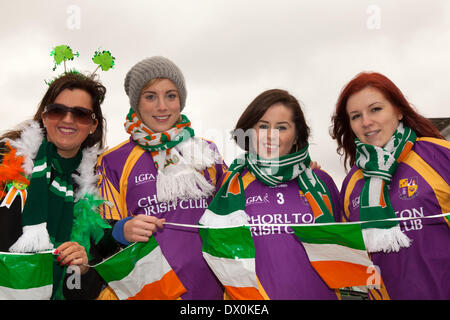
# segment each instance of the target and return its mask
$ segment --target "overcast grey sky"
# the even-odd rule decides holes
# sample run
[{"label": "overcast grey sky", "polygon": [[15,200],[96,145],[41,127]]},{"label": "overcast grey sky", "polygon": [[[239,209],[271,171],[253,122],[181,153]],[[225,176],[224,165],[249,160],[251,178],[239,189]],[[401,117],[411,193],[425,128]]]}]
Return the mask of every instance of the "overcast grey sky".
[{"label": "overcast grey sky", "polygon": [[129,108],[128,99],[123,89],[123,80],[127,71],[139,60],[154,55],[163,55],[174,61],[184,73],[188,92],[185,112],[192,121],[196,134],[215,141],[228,164],[232,161],[238,151],[230,139],[229,133],[245,108],[262,91],[273,88],[287,89],[301,101],[308,122],[312,130],[310,153],[334,179],[339,188],[346,173],[336,151],[336,144],[329,136],[330,119],[340,90],[356,73],[369,70],[381,72],[393,80],[417,109],[427,117],[449,117],[450,33],[450,0],[372,0],[326,0],[312,1],[290,0],[167,0],[163,1],[143,0],[112,1],[100,0],[67,1],[62,0],[16,1],[0,1],[0,130],[5,130],[32,116],[46,89],[45,81],[63,72],[62,66],[52,73],[53,62],[50,52],[56,45],[67,44],[81,55],[67,65],[83,71],[93,71],[95,66],[91,59],[95,50],[99,48],[110,50],[116,58],[116,68],[107,72],[99,71],[103,84],[109,89],[103,107],[107,122],[107,145],[112,147],[128,138],[122,125]]}]

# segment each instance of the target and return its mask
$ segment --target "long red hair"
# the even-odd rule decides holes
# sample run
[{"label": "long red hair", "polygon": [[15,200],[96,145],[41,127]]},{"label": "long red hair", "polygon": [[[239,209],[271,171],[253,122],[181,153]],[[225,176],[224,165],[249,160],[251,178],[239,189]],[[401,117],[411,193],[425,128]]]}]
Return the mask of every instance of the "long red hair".
[{"label": "long red hair", "polygon": [[391,104],[403,114],[402,122],[407,126],[414,130],[418,137],[432,137],[444,139],[437,128],[435,128],[431,121],[416,112],[406,99],[401,91],[392,81],[382,74],[374,72],[362,72],[355,76],[342,90],[336,104],[335,112],[332,118],[331,137],[337,141],[338,146],[337,151],[341,156],[344,155],[344,165],[347,170],[347,162],[350,166],[354,166],[356,153],[355,136],[351,128],[348,115],[346,109],[349,97],[367,87],[372,87],[378,89]]}]

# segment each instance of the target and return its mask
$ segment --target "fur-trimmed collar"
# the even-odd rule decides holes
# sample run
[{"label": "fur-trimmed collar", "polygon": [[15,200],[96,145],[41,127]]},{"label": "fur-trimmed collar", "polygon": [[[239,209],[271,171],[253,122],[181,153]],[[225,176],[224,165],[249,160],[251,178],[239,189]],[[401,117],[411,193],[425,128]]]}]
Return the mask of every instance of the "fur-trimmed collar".
[{"label": "fur-trimmed collar", "polygon": [[[39,123],[33,120],[29,120],[21,124],[18,129],[21,130],[21,137],[15,141],[9,140],[12,147],[17,150],[17,156],[24,156],[25,160],[23,166],[24,172],[27,176],[31,176],[36,156],[44,136],[44,130],[40,127]],[[83,197],[87,193],[95,195],[98,195],[97,183],[98,177],[94,172],[98,156],[103,151],[97,146],[93,146],[82,151],[83,155],[81,163],[77,169],[78,175],[74,174],[73,178],[75,182],[79,187],[76,191],[74,196],[74,200],[77,201]]]}]

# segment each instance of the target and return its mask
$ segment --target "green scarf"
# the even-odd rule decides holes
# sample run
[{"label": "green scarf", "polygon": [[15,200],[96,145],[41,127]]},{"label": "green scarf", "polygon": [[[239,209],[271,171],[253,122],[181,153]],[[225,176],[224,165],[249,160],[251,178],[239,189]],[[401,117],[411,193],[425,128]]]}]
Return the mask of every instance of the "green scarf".
[{"label": "green scarf", "polygon": [[303,149],[295,153],[291,154],[275,159],[264,159],[252,154],[246,154],[244,167],[248,167],[248,169],[255,177],[266,185],[273,186],[296,178],[299,188],[303,192],[313,211],[316,223],[334,222],[329,190],[317,176],[309,167],[311,160],[308,151],[309,143]]},{"label": "green scarf", "polygon": [[[60,156],[57,152],[56,146],[44,138],[38,150],[30,180],[27,199],[22,214],[23,234],[9,250],[13,252],[35,252],[52,249],[65,242],[70,240],[73,222],[74,195],[73,188],[72,174],[80,165],[82,158],[82,154],[80,150],[75,157],[67,159]],[[63,277],[65,268],[54,261],[53,266],[54,291],[53,297],[57,296],[62,297],[60,285]]]},{"label": "green scarf", "polygon": [[243,158],[239,158],[233,161],[228,170],[223,184],[209,206],[208,209],[217,214],[225,216],[240,211],[245,211],[245,200],[244,191],[241,174],[246,167],[255,177],[266,185],[273,186],[294,179],[296,179],[300,189],[304,194],[313,211],[316,223],[321,223],[334,222],[329,190],[317,176],[309,167],[311,161],[309,156],[308,149],[308,143],[304,148],[295,153],[289,154],[276,159],[265,159],[250,153],[246,153]]},{"label": "green scarf", "polygon": [[[356,147],[356,158],[355,165],[361,169],[365,179],[360,198],[360,207],[359,211],[361,221],[383,220],[396,217],[389,198],[388,187],[400,161],[404,159],[416,141],[416,135],[414,131],[404,125],[400,122],[398,127],[389,141],[384,147],[379,147],[372,145],[363,143],[357,138],[355,139]],[[367,250],[371,252],[385,251],[383,252],[399,251],[401,247],[408,247],[410,244],[410,240],[400,229],[398,221],[378,221],[362,224],[363,234]]]},{"label": "green scarf", "polygon": [[[72,174],[80,164],[82,157],[80,150],[75,157],[68,159],[63,158],[58,155],[55,145],[49,142],[44,138],[38,150],[28,188],[28,194],[22,215],[23,235],[18,240],[9,250],[13,252],[36,252],[50,249],[70,239],[73,217],[73,212],[74,200]],[[54,170],[52,178],[52,167]]]}]

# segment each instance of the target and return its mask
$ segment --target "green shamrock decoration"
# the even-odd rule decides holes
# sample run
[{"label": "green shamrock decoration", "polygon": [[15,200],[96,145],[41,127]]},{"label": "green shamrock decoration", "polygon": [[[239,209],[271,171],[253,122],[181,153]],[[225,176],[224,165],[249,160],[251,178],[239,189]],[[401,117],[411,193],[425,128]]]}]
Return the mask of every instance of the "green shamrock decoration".
[{"label": "green shamrock decoration", "polygon": [[112,56],[110,52],[105,50],[101,51],[100,50],[96,51],[92,59],[94,63],[98,65],[94,72],[90,75],[85,75],[75,69],[66,70],[66,60],[73,60],[75,56],[79,57],[79,53],[77,52],[74,54],[72,50],[69,46],[65,45],[56,46],[51,52],[49,56],[53,56],[55,64],[54,63],[53,71],[55,71],[57,67],[62,61],[64,64],[64,73],[50,80],[44,80],[46,84],[50,86],[52,83],[62,75],[71,73],[81,75],[87,78],[93,79],[97,70],[100,68],[104,71],[106,71],[114,67],[115,63],[115,57]]},{"label": "green shamrock decoration", "polygon": [[100,50],[96,51],[95,50],[94,56],[92,59],[94,63],[96,63],[98,66],[94,72],[92,73],[94,73],[100,68],[104,71],[106,71],[114,67],[115,63],[115,61],[114,63],[115,57],[112,56],[110,52],[105,50],[100,52]]},{"label": "green shamrock decoration", "polygon": [[[50,56],[54,56],[55,65],[54,66],[53,71],[55,71],[57,66],[63,62],[64,62],[64,70],[66,73],[66,61],[69,60],[73,60],[74,58],[74,54],[72,50],[69,46],[65,45],[61,45],[57,46],[51,51]],[[79,57],[79,53],[77,51],[75,55],[75,56]]]}]

